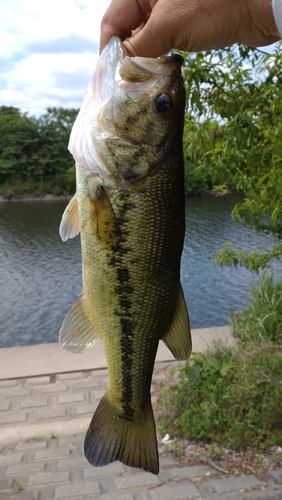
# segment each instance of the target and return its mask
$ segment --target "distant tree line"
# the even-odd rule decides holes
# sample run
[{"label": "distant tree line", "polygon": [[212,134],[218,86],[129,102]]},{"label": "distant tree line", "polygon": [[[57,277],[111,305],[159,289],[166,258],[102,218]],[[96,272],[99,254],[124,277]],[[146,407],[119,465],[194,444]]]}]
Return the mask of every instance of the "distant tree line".
[{"label": "distant tree line", "polygon": [[58,194],[65,192],[73,192],[75,188],[75,172],[74,161],[67,148],[70,132],[78,111],[78,109],[48,108],[46,113],[39,118],[31,117],[14,107],[2,106],[0,110],[0,187],[2,192],[8,188],[21,189],[30,192],[39,189],[43,192]]}]

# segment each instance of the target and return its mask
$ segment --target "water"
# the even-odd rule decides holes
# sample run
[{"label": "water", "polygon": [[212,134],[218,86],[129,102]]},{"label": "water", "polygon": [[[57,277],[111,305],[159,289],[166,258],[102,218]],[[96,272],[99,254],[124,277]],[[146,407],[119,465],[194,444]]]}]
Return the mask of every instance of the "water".
[{"label": "water", "polygon": [[[60,219],[66,205],[65,201],[37,201],[33,202],[0,203],[0,347],[5,347],[43,343],[57,341],[59,328],[66,314],[82,289],[80,245],[79,237],[63,243],[58,234]],[[230,216],[232,207],[238,198],[234,197],[223,198],[201,197],[187,199],[186,208],[186,233],[182,264],[182,282],[190,314],[192,328],[227,325],[230,305],[240,310],[248,304],[248,291],[257,277],[244,269],[222,268],[214,268],[212,261],[215,252],[228,240],[233,240],[240,247],[267,249],[269,245],[269,238],[264,235],[257,236],[254,231],[244,228],[233,222]]]}]

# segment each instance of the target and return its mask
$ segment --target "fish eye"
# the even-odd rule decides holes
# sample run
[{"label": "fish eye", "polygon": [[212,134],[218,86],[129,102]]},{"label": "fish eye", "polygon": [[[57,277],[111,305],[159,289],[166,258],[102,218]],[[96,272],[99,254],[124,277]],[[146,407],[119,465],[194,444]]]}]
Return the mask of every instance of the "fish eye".
[{"label": "fish eye", "polygon": [[158,112],[163,113],[167,111],[171,108],[173,103],[172,99],[169,94],[162,93],[155,98],[155,105]]}]

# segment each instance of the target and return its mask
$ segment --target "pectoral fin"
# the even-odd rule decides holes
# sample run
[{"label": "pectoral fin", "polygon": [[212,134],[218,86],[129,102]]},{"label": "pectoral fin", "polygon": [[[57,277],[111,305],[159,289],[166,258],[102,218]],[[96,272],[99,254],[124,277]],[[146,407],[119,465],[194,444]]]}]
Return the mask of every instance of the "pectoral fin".
[{"label": "pectoral fin", "polygon": [[84,300],[82,295],[73,305],[71,309],[65,318],[59,333],[59,343],[63,349],[76,353],[81,353],[86,349],[93,346],[98,340],[100,336],[91,322],[86,312],[85,312],[83,304]]},{"label": "pectoral fin", "polygon": [[119,243],[121,238],[120,230],[118,222],[110,200],[102,186],[99,186],[96,191],[95,196],[89,197],[89,201],[91,205],[90,210],[91,215],[90,226],[92,234],[102,247],[109,249],[111,249]]},{"label": "pectoral fin", "polygon": [[64,242],[71,238],[72,238],[78,235],[80,231],[79,221],[78,203],[76,193],[68,204],[63,214],[59,229],[59,233],[61,238]]},{"label": "pectoral fin", "polygon": [[186,305],[182,287],[180,284],[179,290],[175,313],[170,329],[162,339],[175,358],[175,359],[182,360],[188,359],[191,353],[192,347],[191,335],[188,311]]}]

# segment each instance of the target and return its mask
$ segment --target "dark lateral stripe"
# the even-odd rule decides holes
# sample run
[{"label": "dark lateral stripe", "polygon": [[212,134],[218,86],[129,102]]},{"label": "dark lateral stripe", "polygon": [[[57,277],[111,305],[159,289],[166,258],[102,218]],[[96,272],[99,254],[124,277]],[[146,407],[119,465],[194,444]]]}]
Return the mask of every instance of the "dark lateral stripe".
[{"label": "dark lateral stripe", "polygon": [[134,353],[133,341],[135,325],[132,316],[132,295],[134,292],[130,270],[124,262],[124,256],[131,251],[127,239],[128,233],[127,229],[128,215],[133,206],[130,200],[130,196],[128,190],[120,191],[120,198],[121,202],[118,207],[117,216],[118,223],[122,234],[122,239],[113,257],[111,264],[116,267],[116,282],[115,291],[118,297],[119,308],[115,313],[119,318],[120,324],[121,361],[122,383],[122,391],[121,402],[123,410],[123,419],[131,421],[134,416],[134,411],[132,407],[133,393],[133,387],[132,368]]},{"label": "dark lateral stripe", "polygon": [[132,408],[133,389],[132,384],[133,383],[132,376],[132,367],[134,351],[133,346],[134,323],[131,317],[131,310],[132,306],[131,295],[133,293],[134,289],[130,282],[130,274],[127,268],[117,268],[117,274],[119,285],[117,286],[119,298],[119,303],[120,309],[119,313],[121,329],[121,348],[122,374],[123,386],[121,402],[123,407],[123,419],[132,420],[134,412]]}]

